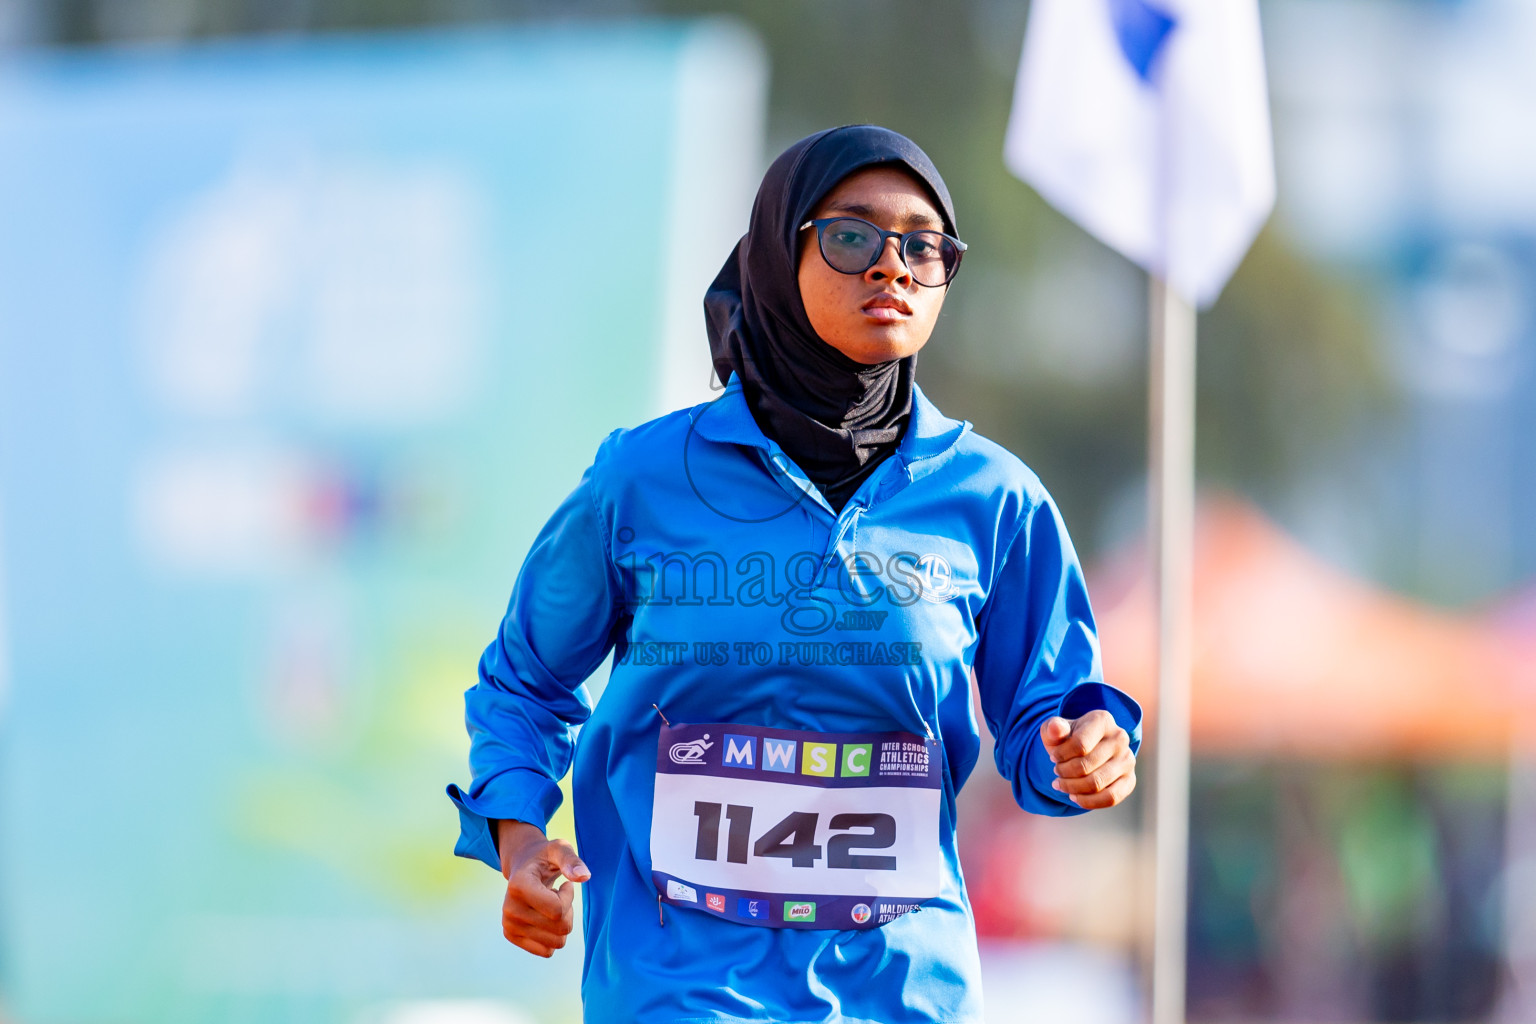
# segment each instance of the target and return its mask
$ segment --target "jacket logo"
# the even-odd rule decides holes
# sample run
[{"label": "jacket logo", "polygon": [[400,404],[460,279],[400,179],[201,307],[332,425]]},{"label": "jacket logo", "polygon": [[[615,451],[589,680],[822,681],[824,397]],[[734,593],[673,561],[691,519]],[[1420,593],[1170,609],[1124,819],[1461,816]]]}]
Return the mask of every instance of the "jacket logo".
[{"label": "jacket logo", "polygon": [[705,755],[708,749],[714,745],[709,739],[709,735],[705,733],[701,740],[686,741],[673,744],[669,750],[669,757],[675,763],[681,765],[695,765],[704,763]]},{"label": "jacket logo", "polygon": [[935,603],[942,603],[953,597],[956,592],[952,568],[947,560],[941,555],[934,553],[921,555],[915,564],[921,575],[922,586],[920,591],[922,599]]}]

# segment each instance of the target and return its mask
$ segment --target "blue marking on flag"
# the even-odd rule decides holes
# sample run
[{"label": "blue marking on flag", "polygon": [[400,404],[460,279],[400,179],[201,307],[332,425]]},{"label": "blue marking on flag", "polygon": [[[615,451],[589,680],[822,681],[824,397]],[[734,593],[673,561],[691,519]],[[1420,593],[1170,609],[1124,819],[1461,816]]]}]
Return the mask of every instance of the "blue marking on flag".
[{"label": "blue marking on flag", "polygon": [[1109,0],[1110,13],[1117,39],[1124,54],[1142,79],[1150,83],[1153,64],[1163,49],[1170,34],[1177,24],[1177,19],[1146,0]]}]

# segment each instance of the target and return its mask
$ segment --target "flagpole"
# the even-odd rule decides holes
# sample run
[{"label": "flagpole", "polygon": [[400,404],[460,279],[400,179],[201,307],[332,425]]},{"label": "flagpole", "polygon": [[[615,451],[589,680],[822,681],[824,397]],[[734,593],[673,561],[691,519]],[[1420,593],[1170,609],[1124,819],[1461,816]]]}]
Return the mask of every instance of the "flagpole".
[{"label": "flagpole", "polygon": [[1152,1024],[1185,1024],[1186,933],[1189,817],[1191,652],[1196,352],[1196,315],[1193,306],[1156,274],[1150,275],[1149,310],[1151,344],[1149,414],[1150,516],[1158,621],[1158,655],[1157,750],[1155,766],[1155,899],[1153,957]]},{"label": "flagpole", "polygon": [[1149,548],[1153,555],[1157,616],[1157,732],[1152,760],[1153,921],[1150,939],[1152,1024],[1185,1024],[1186,1002],[1194,485],[1196,313],[1191,301],[1213,303],[1274,206],[1275,182],[1258,0],[1191,0],[1172,5],[1032,0],[1003,154],[1009,169],[1085,230],[1150,272]]}]

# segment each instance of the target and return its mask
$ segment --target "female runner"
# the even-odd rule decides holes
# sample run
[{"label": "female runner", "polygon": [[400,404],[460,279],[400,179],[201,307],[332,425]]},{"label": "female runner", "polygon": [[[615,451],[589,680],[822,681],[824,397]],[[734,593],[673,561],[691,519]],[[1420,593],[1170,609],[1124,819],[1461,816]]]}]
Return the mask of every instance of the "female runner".
[{"label": "female runner", "polygon": [[[534,541],[466,702],[473,785],[448,789],[462,816],[457,853],[500,868],[507,879],[502,928],[510,943],[547,958],[573,930],[574,882],[584,885],[584,1007],[587,1022],[981,1022],[976,932],[955,842],[955,799],[981,748],[970,692],[973,672],[999,769],[1023,809],[1056,816],[1117,805],[1133,791],[1141,714],[1134,700],[1104,683],[1094,623],[1077,558],[1053,500],[1016,456],[937,410],[914,381],[916,354],[928,340],[963,253],[948,190],[931,161],[906,137],[864,124],[823,131],[792,145],[766,172],[745,234],[704,298],[714,366],[727,387],[717,400],[614,432]],[[572,765],[577,850],[543,831],[561,799],[557,784]],[[613,650],[615,665],[596,709],[583,682]]]}]

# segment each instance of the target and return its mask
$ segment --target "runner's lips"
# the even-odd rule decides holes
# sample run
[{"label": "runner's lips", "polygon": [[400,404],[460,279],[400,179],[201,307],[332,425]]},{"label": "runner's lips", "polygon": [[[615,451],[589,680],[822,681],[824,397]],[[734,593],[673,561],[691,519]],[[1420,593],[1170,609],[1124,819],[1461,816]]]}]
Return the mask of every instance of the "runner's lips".
[{"label": "runner's lips", "polygon": [[[888,309],[909,317],[913,312],[910,306],[904,299],[887,293],[883,293],[868,300],[861,308],[865,313],[873,313],[877,310]],[[892,314],[883,314],[886,318]]]}]

